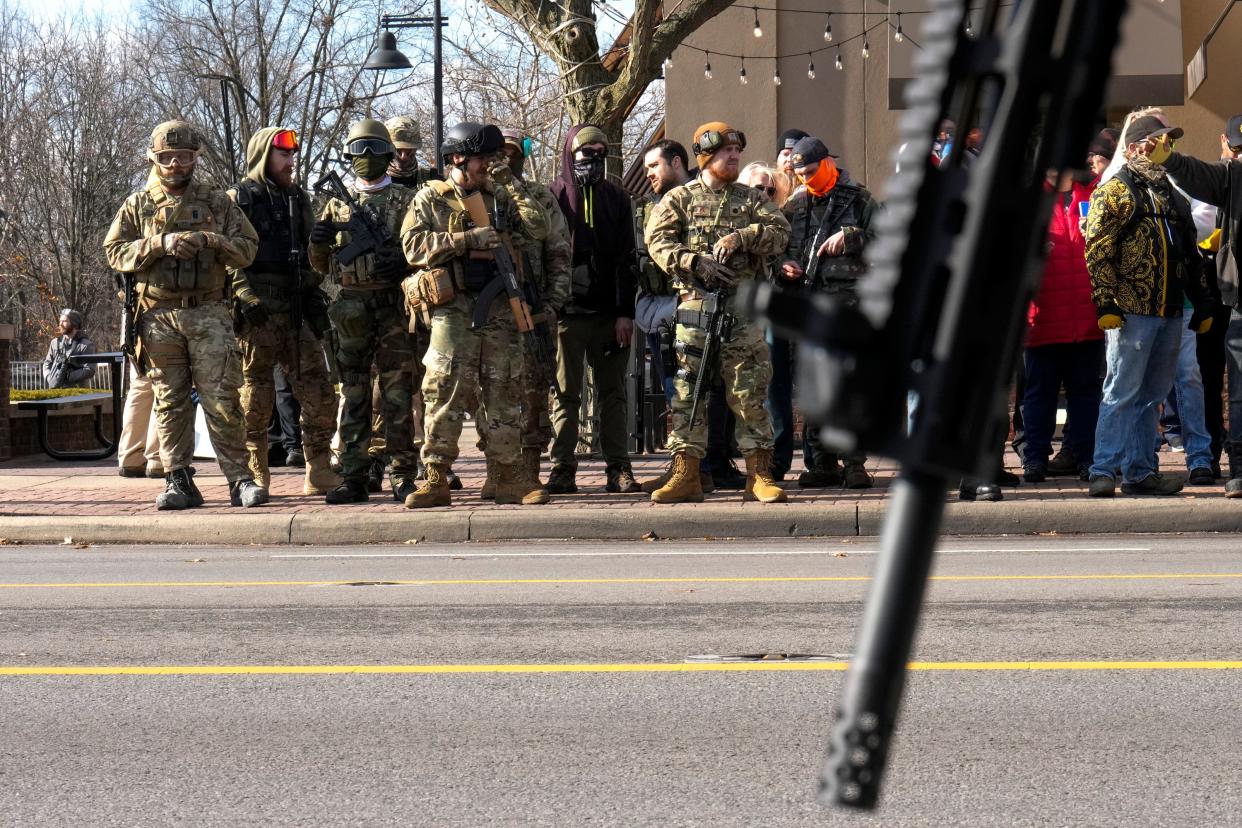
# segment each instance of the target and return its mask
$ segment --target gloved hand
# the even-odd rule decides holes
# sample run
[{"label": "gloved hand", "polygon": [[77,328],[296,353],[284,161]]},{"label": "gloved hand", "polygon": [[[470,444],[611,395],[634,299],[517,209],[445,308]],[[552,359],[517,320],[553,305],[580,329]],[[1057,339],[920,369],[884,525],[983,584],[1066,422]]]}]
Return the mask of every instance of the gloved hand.
[{"label": "gloved hand", "polygon": [[738,281],[737,275],[714,258],[699,254],[695,259],[694,266],[694,274],[710,291],[723,287],[734,287]]},{"label": "gloved hand", "polygon": [[1214,253],[1219,252],[1221,235],[1221,229],[1217,227],[1207,239],[1199,243],[1199,248],[1206,251]]},{"label": "gloved hand", "polygon": [[1109,330],[1120,329],[1124,323],[1124,315],[1119,313],[1106,313],[1098,317],[1097,324],[1100,329],[1105,331]]},{"label": "gloved hand", "polygon": [[171,243],[166,245],[166,251],[181,260],[188,260],[197,256],[204,246],[202,234],[193,232],[179,232],[171,235],[167,241]]},{"label": "gloved hand", "polygon": [[1193,331],[1197,334],[1204,334],[1209,332],[1212,326],[1213,320],[1212,315],[1196,312],[1191,315],[1188,325],[1188,329]]},{"label": "gloved hand", "polygon": [[325,219],[316,221],[313,225],[309,237],[310,241],[317,244],[329,244],[335,239],[336,231],[334,222]]},{"label": "gloved hand", "polygon": [[729,258],[740,250],[742,245],[742,237],[736,230],[719,239],[715,244],[713,248],[713,258],[718,262],[726,262]]},{"label": "gloved hand", "polygon": [[1146,143],[1146,154],[1148,158],[1153,164],[1162,165],[1168,160],[1173,151],[1169,136],[1166,134],[1154,139],[1149,139]]},{"label": "gloved hand", "polygon": [[390,248],[379,251],[375,258],[375,276],[381,280],[399,284],[407,274],[408,265],[402,252]]},{"label": "gloved hand", "polygon": [[505,159],[498,158],[489,165],[489,173],[492,180],[497,184],[504,186],[511,184],[514,180],[514,176],[511,168]]},{"label": "gloved hand", "polygon": [[487,250],[497,248],[500,244],[500,236],[494,228],[489,227],[476,227],[462,233],[465,246],[467,250]]},{"label": "gloved hand", "polygon": [[251,328],[263,327],[269,319],[269,315],[260,302],[249,303],[241,306],[241,313],[247,325]]}]

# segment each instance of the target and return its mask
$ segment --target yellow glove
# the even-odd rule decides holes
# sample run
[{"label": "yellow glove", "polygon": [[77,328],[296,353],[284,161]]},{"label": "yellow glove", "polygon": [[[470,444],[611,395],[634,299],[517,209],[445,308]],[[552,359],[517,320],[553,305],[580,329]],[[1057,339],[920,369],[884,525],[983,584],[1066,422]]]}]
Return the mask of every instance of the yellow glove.
[{"label": "yellow glove", "polygon": [[1167,133],[1149,142],[1149,148],[1146,155],[1153,164],[1162,165],[1166,162],[1172,153],[1172,147]]},{"label": "yellow glove", "polygon": [[1199,248],[1209,252],[1215,253],[1219,251],[1221,234],[1221,230],[1218,228],[1206,239],[1198,244]]},{"label": "yellow glove", "polygon": [[1204,334],[1208,333],[1212,326],[1212,318],[1208,317],[1199,324],[1195,331],[1198,334]]},{"label": "yellow glove", "polygon": [[1108,313],[1100,316],[1097,320],[1097,324],[1100,329],[1105,331],[1109,330],[1120,329],[1123,325],[1124,319],[1122,315],[1114,313]]}]

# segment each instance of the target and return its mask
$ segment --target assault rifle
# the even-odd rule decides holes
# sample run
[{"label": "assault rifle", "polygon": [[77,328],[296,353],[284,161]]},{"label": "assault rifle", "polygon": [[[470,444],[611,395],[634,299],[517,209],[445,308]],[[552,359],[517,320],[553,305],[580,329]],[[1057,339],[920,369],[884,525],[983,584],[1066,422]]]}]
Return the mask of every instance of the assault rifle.
[{"label": "assault rifle", "polygon": [[298,232],[298,220],[302,204],[302,196],[300,188],[286,198],[289,214],[291,246],[289,257],[290,277],[290,324],[293,334],[293,354],[296,379],[301,379],[301,351],[300,340],[304,315],[304,300],[302,286],[302,240]]},{"label": "assault rifle", "polygon": [[[694,386],[688,427],[693,428],[704,391],[710,391],[719,374],[719,350],[730,338],[736,318],[725,310],[729,295],[724,289],[704,293],[699,317],[707,316],[707,322],[703,327],[706,334],[697,372],[690,372],[686,369],[679,369],[678,376],[687,381],[694,379]],[[688,347],[683,349],[687,357],[695,356]]]},{"label": "assault rifle", "polygon": [[[988,0],[968,11],[969,0],[935,0],[928,18],[900,130],[899,173],[890,180],[876,239],[867,250],[871,273],[859,283],[856,308],[824,294],[782,295],[767,284],[753,284],[742,296],[744,303],[788,337],[801,339],[798,382],[801,409],[810,421],[825,424],[820,437],[835,448],[894,457],[901,463],[852,660],[841,694],[820,787],[821,800],[863,809],[876,806],[950,479],[991,476],[1007,429],[1007,392],[1022,337],[1026,307],[1038,284],[1053,194],[1043,192],[1046,173],[1077,168],[1099,123],[1104,88],[1127,0]],[[959,142],[937,168],[930,163],[932,138],[941,119],[972,124],[980,112],[987,141],[979,158],[965,164]],[[904,416],[907,390],[917,392],[920,408],[908,434]],[[977,34],[966,33],[965,14],[972,14]]]},{"label": "assault rifle", "polygon": [[371,204],[360,203],[349,191],[336,171],[330,171],[317,181],[314,188],[317,193],[334,197],[350,206],[350,219],[346,222],[335,222],[334,227],[339,231],[348,231],[351,235],[351,242],[335,254],[340,265],[347,266],[361,256],[369,253],[376,254],[399,245],[386,223]]},{"label": "assault rifle", "polygon": [[114,272],[113,276],[117,288],[122,295],[121,332],[120,348],[130,361],[139,375],[145,375],[145,371],[137,356],[138,346],[136,280],[133,273]]}]

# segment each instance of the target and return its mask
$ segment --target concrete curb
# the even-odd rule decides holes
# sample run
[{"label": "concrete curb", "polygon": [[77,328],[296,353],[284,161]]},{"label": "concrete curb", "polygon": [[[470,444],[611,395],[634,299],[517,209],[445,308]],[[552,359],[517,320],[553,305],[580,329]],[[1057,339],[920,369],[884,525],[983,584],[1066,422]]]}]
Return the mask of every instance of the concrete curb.
[{"label": "concrete curb", "polygon": [[[729,538],[758,539],[877,536],[889,501],[863,502],[833,505],[709,503],[665,507],[643,504],[594,508],[500,507],[436,510],[413,513],[254,513],[235,515],[164,514],[135,516],[0,516],[0,538],[28,544],[60,544],[69,536],[76,542],[124,544],[334,545],[403,543],[409,540],[436,542],[546,540],[631,541],[649,537],[670,540]],[[1217,495],[1163,499],[1008,500],[997,503],[947,503],[941,532],[954,535],[1242,532],[1242,506]]]}]

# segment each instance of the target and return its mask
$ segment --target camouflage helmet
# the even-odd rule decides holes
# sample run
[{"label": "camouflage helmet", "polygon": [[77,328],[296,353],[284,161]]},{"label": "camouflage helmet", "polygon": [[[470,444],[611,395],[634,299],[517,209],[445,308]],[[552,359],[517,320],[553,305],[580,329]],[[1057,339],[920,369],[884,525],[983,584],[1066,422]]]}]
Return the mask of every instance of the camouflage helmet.
[{"label": "camouflage helmet", "polygon": [[410,149],[417,150],[421,148],[421,132],[418,124],[413,117],[406,116],[396,116],[387,120],[384,124],[390,134],[392,142],[397,149]]},{"label": "camouflage helmet", "polygon": [[[374,119],[366,118],[355,123],[348,133],[345,144],[345,157],[360,155],[369,150],[374,154],[390,154],[394,152],[389,131],[383,123]],[[358,141],[358,147],[353,147],[354,143]]]},{"label": "camouflage helmet", "polygon": [[154,129],[150,139],[149,150],[150,155],[169,150],[192,150],[198,152],[201,148],[201,139],[197,131],[191,124],[181,120],[172,120],[161,123]]}]

